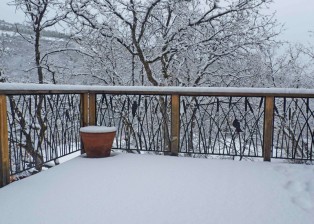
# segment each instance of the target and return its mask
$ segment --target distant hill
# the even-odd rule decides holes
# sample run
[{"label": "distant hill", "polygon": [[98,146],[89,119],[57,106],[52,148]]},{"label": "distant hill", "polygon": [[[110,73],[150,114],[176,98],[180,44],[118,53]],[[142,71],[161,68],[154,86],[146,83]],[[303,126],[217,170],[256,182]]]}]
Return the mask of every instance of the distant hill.
[{"label": "distant hill", "polygon": [[[14,23],[14,24],[7,22],[3,20],[0,20],[0,31],[19,32],[23,34],[32,34],[33,32],[31,27],[18,23]],[[42,36],[48,37],[59,38],[66,38],[69,37],[65,34],[60,32],[55,31],[51,31],[47,30],[49,31],[42,31]]]},{"label": "distant hill", "polygon": [[[17,33],[17,30],[25,36],[29,34],[33,34],[32,28],[21,24],[14,24],[1,20],[0,21],[0,81],[5,79],[9,82],[13,82],[34,83],[38,82],[36,72],[34,53],[34,45]],[[48,55],[42,62],[46,79],[45,83],[52,83],[52,78],[55,78],[59,84],[74,84],[77,82],[80,84],[84,82],[78,79],[73,79],[72,75],[79,74],[85,74],[89,72],[85,68],[83,56],[72,50],[66,51],[63,49],[75,49],[80,47],[73,42],[69,41],[68,36],[63,33],[52,31],[42,31],[42,36],[40,44],[41,52],[42,57],[49,52],[60,51]]]}]

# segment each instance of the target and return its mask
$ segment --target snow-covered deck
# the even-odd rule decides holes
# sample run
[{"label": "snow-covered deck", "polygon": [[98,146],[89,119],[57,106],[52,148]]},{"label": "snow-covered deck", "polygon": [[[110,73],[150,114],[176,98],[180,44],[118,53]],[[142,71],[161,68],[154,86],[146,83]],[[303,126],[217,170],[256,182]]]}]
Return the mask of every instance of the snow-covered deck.
[{"label": "snow-covered deck", "polygon": [[308,165],[256,162],[204,159],[149,155],[116,154],[109,158],[91,159],[81,156],[46,171],[14,183],[0,189],[0,217],[1,223],[10,224],[30,223],[35,224],[81,224],[103,223],[118,224],[154,224],[170,223],[187,224],[195,223],[236,224],[280,223],[285,224],[294,223],[310,224],[314,223],[314,166]]}]

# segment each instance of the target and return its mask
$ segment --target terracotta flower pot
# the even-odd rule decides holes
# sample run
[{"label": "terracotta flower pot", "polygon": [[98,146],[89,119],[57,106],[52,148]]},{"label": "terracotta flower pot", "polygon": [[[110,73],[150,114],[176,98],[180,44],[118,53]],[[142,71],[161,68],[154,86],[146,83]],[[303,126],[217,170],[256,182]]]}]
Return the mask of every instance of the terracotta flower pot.
[{"label": "terracotta flower pot", "polygon": [[80,128],[80,134],[83,144],[83,149],[85,150],[87,157],[92,158],[109,157],[110,155],[113,142],[116,132],[116,128],[114,127],[96,126],[88,126],[86,127]]}]

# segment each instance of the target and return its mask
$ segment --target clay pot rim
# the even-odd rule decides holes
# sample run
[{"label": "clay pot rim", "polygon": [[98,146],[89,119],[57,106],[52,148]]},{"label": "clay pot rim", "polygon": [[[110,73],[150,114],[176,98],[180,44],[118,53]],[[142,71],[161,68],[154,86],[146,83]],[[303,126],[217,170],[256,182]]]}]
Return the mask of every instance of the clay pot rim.
[{"label": "clay pot rim", "polygon": [[100,133],[110,133],[118,131],[116,127],[100,126],[87,126],[85,127],[81,127],[80,129],[80,133],[91,133],[95,134]]}]

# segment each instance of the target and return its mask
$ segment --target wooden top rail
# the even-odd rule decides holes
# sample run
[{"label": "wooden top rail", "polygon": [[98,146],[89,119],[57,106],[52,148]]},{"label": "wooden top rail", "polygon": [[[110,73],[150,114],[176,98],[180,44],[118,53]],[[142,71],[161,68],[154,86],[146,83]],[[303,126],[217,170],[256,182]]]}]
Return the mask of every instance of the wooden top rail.
[{"label": "wooden top rail", "polygon": [[0,94],[10,95],[29,94],[63,94],[86,93],[97,93],[120,94],[126,94],[159,95],[207,96],[243,96],[254,97],[263,96],[286,97],[314,97],[314,89],[302,89],[280,88],[247,88],[225,87],[166,87],[144,86],[107,86],[85,85],[64,85],[42,84],[31,84],[9,83],[0,83]]}]

